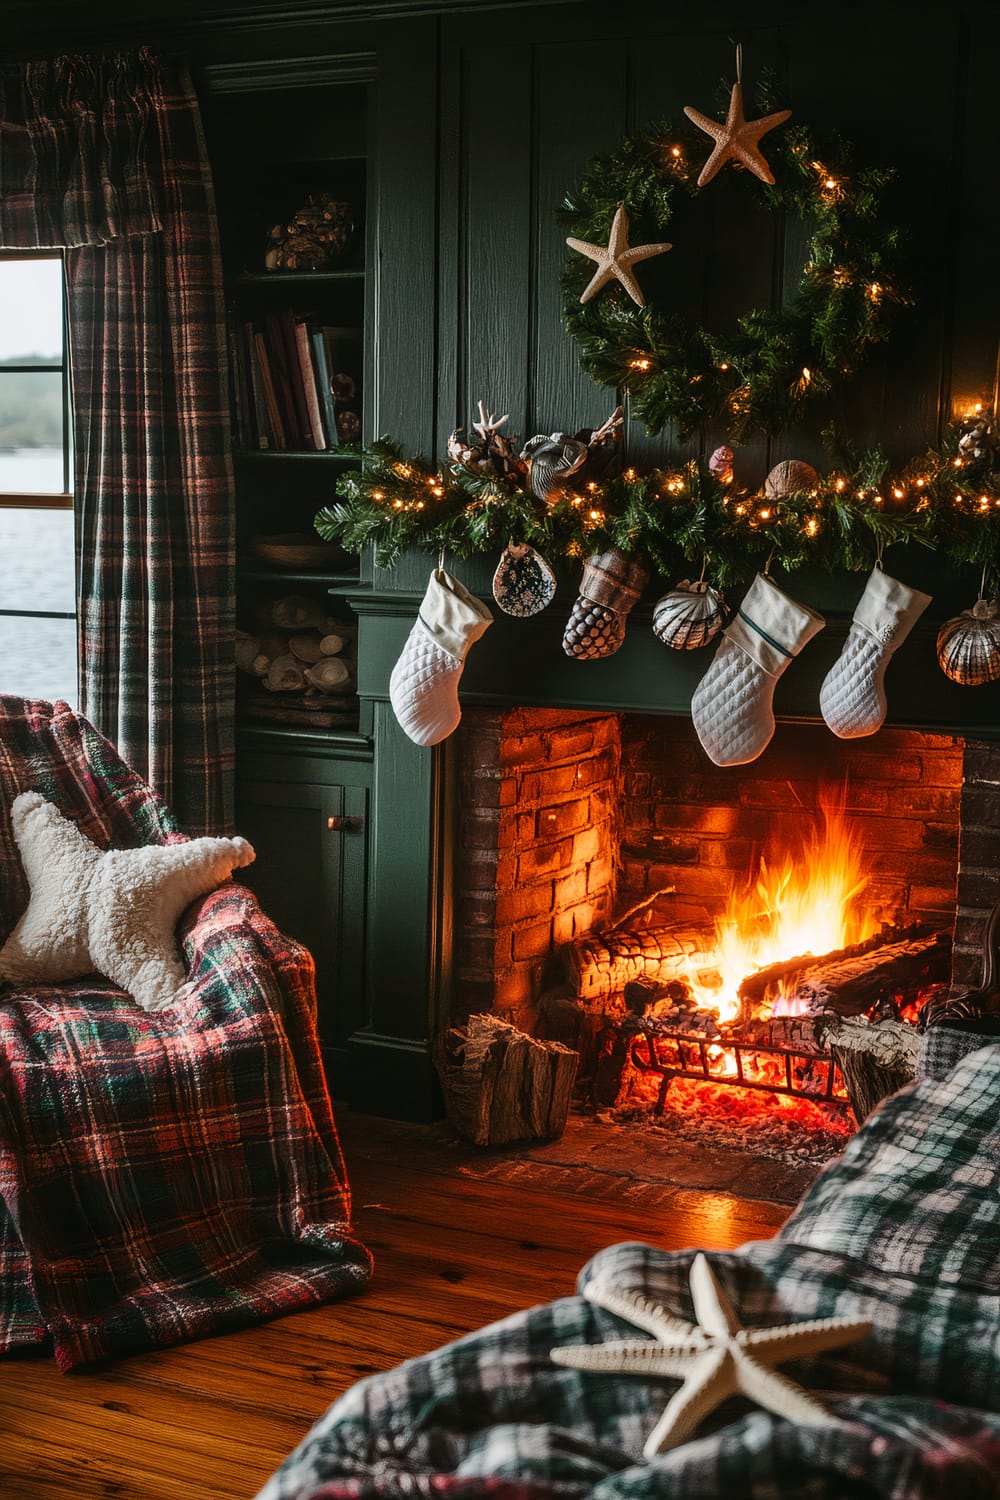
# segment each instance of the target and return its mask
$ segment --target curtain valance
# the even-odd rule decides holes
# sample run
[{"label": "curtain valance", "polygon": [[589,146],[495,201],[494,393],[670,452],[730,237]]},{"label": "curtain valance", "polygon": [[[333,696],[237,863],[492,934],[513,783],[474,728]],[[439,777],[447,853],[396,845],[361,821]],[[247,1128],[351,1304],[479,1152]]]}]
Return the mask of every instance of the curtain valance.
[{"label": "curtain valance", "polygon": [[21,249],[94,245],[161,230],[160,186],[165,175],[158,121],[163,109],[162,63],[145,50],[106,57],[70,56],[0,66],[0,248]]}]

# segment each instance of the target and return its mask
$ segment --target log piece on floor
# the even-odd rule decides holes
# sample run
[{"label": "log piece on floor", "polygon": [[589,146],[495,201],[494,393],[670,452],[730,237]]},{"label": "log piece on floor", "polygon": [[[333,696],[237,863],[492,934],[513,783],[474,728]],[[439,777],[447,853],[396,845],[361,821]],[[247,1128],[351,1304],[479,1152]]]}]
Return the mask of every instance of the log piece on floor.
[{"label": "log piece on floor", "polygon": [[915,1078],[920,1036],[915,1027],[902,1022],[886,1022],[874,1024],[842,1018],[830,1023],[824,1030],[825,1041],[843,1077],[851,1105],[859,1125],[882,1099],[911,1083]]},{"label": "log piece on floor", "polygon": [[471,1016],[465,1026],[451,1028],[443,1034],[434,1060],[442,1083],[448,1120],[458,1134],[475,1145],[493,1146],[515,1141],[558,1138],[565,1130],[580,1054],[558,1042],[537,1040],[490,1013]]}]

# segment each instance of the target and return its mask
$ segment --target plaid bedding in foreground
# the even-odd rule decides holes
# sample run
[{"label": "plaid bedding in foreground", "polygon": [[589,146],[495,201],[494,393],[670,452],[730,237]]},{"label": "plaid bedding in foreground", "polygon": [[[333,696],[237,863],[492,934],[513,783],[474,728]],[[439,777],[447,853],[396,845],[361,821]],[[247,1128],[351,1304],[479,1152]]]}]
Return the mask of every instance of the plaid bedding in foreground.
[{"label": "plaid bedding in foreground", "polygon": [[[971,1053],[944,1080],[927,1079],[885,1101],[814,1185],[775,1241],[749,1243],[736,1252],[709,1254],[720,1280],[747,1327],[837,1314],[870,1319],[874,1328],[866,1339],[841,1350],[780,1367],[828,1403],[842,1423],[832,1429],[801,1428],[735,1398],[708,1418],[694,1439],[646,1463],[641,1447],[678,1382],[560,1368],[548,1358],[553,1346],[643,1335],[577,1295],[531,1309],[355,1386],[328,1411],[260,1493],[259,1500],[370,1500],[380,1497],[588,1497],[592,1500],[758,1500],[864,1500],[993,1500],[1000,1495],[1000,1045]],[[670,1254],[636,1243],[601,1251],[580,1273],[578,1287],[607,1276],[692,1319],[688,1274],[694,1251]]]},{"label": "plaid bedding in foreground", "polygon": [[[370,1253],[350,1234],[348,1189],[318,1049],[313,964],[309,953],[277,932],[248,891],[229,882],[188,909],[181,932],[191,990],[177,1006],[150,1015],[102,978],[0,994],[0,1353],[51,1341],[61,1369],[224,1331],[361,1289],[371,1273]],[[0,922],[4,937],[26,903],[27,891],[10,830],[9,805],[18,791],[36,788],[55,801],[97,844],[127,846],[177,837],[165,810],[101,735],[65,706],[0,698]]]}]

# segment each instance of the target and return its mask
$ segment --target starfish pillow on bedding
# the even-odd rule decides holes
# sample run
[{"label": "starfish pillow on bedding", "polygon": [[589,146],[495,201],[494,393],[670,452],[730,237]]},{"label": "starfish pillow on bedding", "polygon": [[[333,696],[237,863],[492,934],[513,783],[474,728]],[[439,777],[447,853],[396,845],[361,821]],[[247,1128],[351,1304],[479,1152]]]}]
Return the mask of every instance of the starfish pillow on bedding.
[{"label": "starfish pillow on bedding", "polygon": [[31,983],[69,980],[97,971],[125,989],[145,1011],[161,1011],[175,1000],[186,978],[175,938],[176,923],[187,905],[228,879],[233,869],[253,862],[254,849],[243,838],[198,838],[174,844],[101,852],[77,827],[37,792],[24,792],[12,804],[13,830],[30,887],[30,904],[0,952],[0,980]]}]

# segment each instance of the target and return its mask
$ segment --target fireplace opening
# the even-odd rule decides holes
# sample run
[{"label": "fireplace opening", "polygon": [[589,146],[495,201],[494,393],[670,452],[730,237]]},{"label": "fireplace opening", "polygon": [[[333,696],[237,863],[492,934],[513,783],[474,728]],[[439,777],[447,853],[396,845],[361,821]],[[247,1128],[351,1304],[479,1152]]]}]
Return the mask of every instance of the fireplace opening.
[{"label": "fireplace opening", "polygon": [[860,1111],[841,1069],[860,1028],[878,1028],[891,1056],[917,1045],[916,1021],[923,1006],[947,993],[950,984],[967,745],[958,737],[884,728],[873,741],[839,742],[824,726],[783,724],[761,759],[748,766],[720,770],[707,760],[684,718],[577,711],[476,708],[467,713],[461,736],[454,1023],[486,1010],[533,1034],[567,1043],[581,1054],[578,1093],[587,1107],[615,1118],[656,1120],[676,1134],[711,1121],[721,1134],[779,1136],[784,1150],[802,1156],[801,1133],[812,1134],[821,1155],[840,1147]]}]

